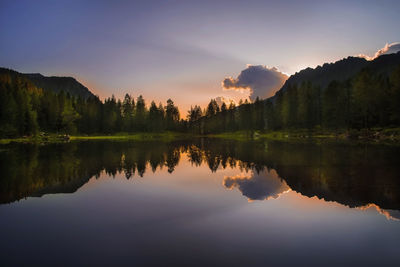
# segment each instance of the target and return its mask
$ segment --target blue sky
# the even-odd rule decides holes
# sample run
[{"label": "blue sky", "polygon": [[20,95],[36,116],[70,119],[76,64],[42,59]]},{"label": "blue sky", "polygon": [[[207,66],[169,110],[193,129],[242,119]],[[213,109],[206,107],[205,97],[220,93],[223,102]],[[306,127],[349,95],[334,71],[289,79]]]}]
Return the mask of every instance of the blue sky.
[{"label": "blue sky", "polygon": [[249,64],[276,67],[285,73],[292,74],[303,68],[337,60],[350,55],[367,54],[372,55],[387,43],[400,41],[400,1],[180,1],[8,1],[0,0],[0,65],[22,72],[39,72],[46,75],[74,76],[102,98],[114,94],[121,98],[126,91],[134,95],[143,94],[147,100],[166,101],[170,96],[183,110],[192,104],[205,104],[211,97],[222,96],[238,99],[246,97],[248,92],[222,91],[221,81],[228,76],[236,76]]}]

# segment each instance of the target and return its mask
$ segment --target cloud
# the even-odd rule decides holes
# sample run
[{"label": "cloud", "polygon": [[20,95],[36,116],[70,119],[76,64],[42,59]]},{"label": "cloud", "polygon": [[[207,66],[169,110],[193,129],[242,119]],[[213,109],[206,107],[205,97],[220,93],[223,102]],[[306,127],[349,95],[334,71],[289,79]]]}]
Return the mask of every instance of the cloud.
[{"label": "cloud", "polygon": [[216,97],[215,99],[218,105],[221,106],[223,102],[224,103],[227,105],[228,108],[231,103],[236,104],[236,101],[232,99],[223,97],[224,96],[218,96],[220,97]]},{"label": "cloud", "polygon": [[288,77],[287,75],[281,72],[275,67],[269,68],[263,65],[248,65],[247,68],[242,71],[237,78],[228,77],[223,80],[222,85],[225,90],[241,90],[246,89],[251,91],[250,98],[251,100],[255,100],[257,96],[261,98],[266,98],[272,96],[275,92],[281,88]]},{"label": "cloud", "polygon": [[363,54],[358,55],[358,56],[366,59],[367,60],[373,60],[380,56],[385,54],[389,54],[396,53],[400,51],[400,42],[396,42],[390,44],[386,43],[386,45],[382,48],[377,51],[372,57],[367,55]]},{"label": "cloud", "polygon": [[282,194],[289,191],[290,189],[286,182],[279,177],[276,172],[272,170],[271,172],[265,171],[258,173],[254,173],[250,176],[236,175],[238,176],[228,177],[229,176],[224,177],[223,184],[226,188],[231,189],[237,187],[241,191],[243,195],[247,197],[250,201],[255,200],[267,200],[273,198],[278,198]]}]

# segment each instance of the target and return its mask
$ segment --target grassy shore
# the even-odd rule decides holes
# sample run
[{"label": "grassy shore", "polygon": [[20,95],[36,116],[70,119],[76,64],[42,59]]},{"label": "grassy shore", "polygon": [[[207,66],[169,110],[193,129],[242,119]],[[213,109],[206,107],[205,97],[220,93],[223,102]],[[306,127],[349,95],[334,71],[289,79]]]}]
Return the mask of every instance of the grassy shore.
[{"label": "grassy shore", "polygon": [[291,140],[321,139],[328,139],[332,140],[336,139],[343,140],[350,140],[382,142],[392,141],[395,142],[400,142],[400,128],[371,128],[373,129],[351,130],[339,130],[333,131],[318,129],[313,130],[303,129],[259,132],[261,131],[240,131],[208,135],[209,137],[230,139],[239,140],[260,139],[284,141]]},{"label": "grassy shore", "polygon": [[0,139],[0,144],[7,144],[12,142],[27,143],[53,143],[69,141],[92,140],[137,141],[170,141],[182,139],[188,139],[202,137],[219,138],[236,140],[240,141],[265,139],[266,140],[289,141],[304,140],[336,140],[349,140],[373,142],[400,142],[400,128],[372,128],[374,129],[353,130],[349,131],[345,130],[330,131],[319,129],[312,130],[302,129],[279,131],[269,131],[265,132],[255,131],[245,131],[227,132],[218,134],[200,135],[195,135],[188,133],[167,132],[157,133],[136,133],[132,134],[124,133],[120,133],[109,135],[72,135],[72,136],[52,134],[43,134],[35,136],[7,139]]},{"label": "grassy shore", "polygon": [[50,134],[34,136],[15,138],[4,139],[0,139],[0,144],[6,144],[14,142],[21,143],[56,143],[70,141],[99,140],[122,141],[162,141],[171,141],[181,139],[187,139],[192,137],[192,135],[183,133],[169,132],[165,132],[161,133],[136,133],[132,134],[124,133],[120,133],[109,135],[70,135],[72,136],[64,135]]},{"label": "grassy shore", "polygon": [[139,133],[129,134],[125,133],[109,135],[103,135],[81,136],[71,136],[70,139],[71,141],[78,140],[119,140],[123,141],[127,140],[142,141],[149,141],[153,140],[166,141],[171,141],[181,139],[186,139],[191,137],[191,134],[172,132],[164,132],[160,133]]}]

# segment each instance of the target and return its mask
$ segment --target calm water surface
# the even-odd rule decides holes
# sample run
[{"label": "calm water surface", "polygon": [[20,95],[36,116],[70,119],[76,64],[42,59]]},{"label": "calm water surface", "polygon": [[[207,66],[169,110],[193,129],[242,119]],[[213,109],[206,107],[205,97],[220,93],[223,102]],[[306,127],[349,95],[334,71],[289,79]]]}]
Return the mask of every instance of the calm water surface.
[{"label": "calm water surface", "polygon": [[12,144],[0,146],[0,266],[43,265],[57,266],[70,265],[138,265],[188,265],[209,266],[214,265],[249,266],[304,265],[328,266],[359,265],[400,265],[400,150],[398,146],[330,143],[317,144],[311,143],[244,142],[204,139],[195,141],[163,142],[126,142],[92,141],[45,145]]}]

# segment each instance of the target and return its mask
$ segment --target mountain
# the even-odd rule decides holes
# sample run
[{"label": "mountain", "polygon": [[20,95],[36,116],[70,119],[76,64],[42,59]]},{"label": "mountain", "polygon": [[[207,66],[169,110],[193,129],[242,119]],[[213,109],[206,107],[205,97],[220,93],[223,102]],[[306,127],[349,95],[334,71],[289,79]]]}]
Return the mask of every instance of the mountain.
[{"label": "mountain", "polygon": [[0,67],[0,89],[4,89],[6,85],[7,86],[16,86],[23,85],[27,90],[31,92],[34,91],[40,91],[41,89],[36,86],[29,78],[22,74],[16,71],[9,69]]},{"label": "mountain", "polygon": [[381,74],[388,75],[394,68],[400,64],[400,52],[399,52],[395,54],[382,55],[371,61],[366,60],[365,58],[355,57],[349,57],[333,63],[326,63],[321,66],[316,67],[315,69],[309,68],[300,71],[289,77],[280,90],[278,90],[276,94],[282,91],[286,91],[291,85],[295,85],[299,86],[304,82],[311,82],[314,86],[318,86],[322,89],[326,88],[332,81],[343,82],[352,78],[362,70],[362,69],[367,68],[377,75]]},{"label": "mountain", "polygon": [[54,76],[48,77],[38,73],[30,74],[24,74],[10,69],[4,68],[0,68],[0,73],[1,81],[8,83],[12,83],[15,79],[26,84],[33,88],[40,88],[44,90],[52,91],[58,93],[62,91],[76,97],[81,97],[85,99],[95,96],[89,89],[80,83],[72,77],[58,77]]},{"label": "mountain", "polygon": [[310,136],[314,133],[324,131],[328,133],[343,133],[350,137],[360,137],[358,130],[366,128],[367,138],[374,138],[380,134],[374,131],[374,136],[369,136],[372,128],[391,128],[400,127],[400,52],[394,54],[382,55],[371,61],[358,57],[349,57],[333,63],[328,63],[313,69],[307,68],[289,77],[273,97],[251,103],[247,103],[223,112],[210,113],[208,108],[205,114],[215,114],[211,116],[203,116],[196,120],[189,121],[192,131],[201,134],[210,134],[245,130],[249,132],[257,130],[266,131],[307,130],[306,136]]},{"label": "mountain", "polygon": [[33,74],[22,74],[25,76],[35,84],[36,86],[45,90],[50,90],[56,93],[63,91],[73,96],[77,97],[79,96],[85,99],[96,96],[93,93],[89,91],[89,89],[80,83],[73,77],[65,77],[49,76],[51,77],[44,76],[38,73]]}]

